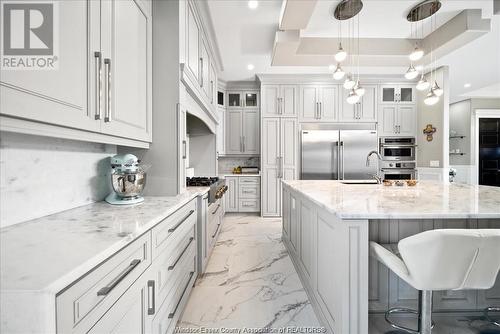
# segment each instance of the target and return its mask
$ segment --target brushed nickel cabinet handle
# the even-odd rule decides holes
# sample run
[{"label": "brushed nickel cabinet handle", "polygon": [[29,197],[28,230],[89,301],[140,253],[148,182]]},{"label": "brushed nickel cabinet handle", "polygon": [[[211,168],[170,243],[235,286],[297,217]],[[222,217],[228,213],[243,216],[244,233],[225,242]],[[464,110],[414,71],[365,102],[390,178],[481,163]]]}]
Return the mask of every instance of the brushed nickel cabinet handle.
[{"label": "brushed nickel cabinet handle", "polygon": [[106,105],[104,119],[105,122],[110,122],[111,99],[111,80],[112,76],[111,67],[111,59],[105,57],[104,62],[105,66],[106,88]]},{"label": "brushed nickel cabinet handle", "polygon": [[243,136],[243,142],[242,140],[243,144],[243,152],[247,151],[246,150],[246,144],[245,146],[246,142],[245,144],[246,140],[246,138],[247,137]]},{"label": "brushed nickel cabinet handle", "polygon": [[212,236],[211,237],[212,239],[215,238],[215,237],[217,234],[221,224],[219,224],[221,223],[217,224],[217,226],[216,230]]},{"label": "brushed nickel cabinet handle", "polygon": [[190,237],[189,241],[185,247],[179,255],[172,265],[168,266],[168,271],[173,270],[180,260],[191,244],[194,239],[194,237]]},{"label": "brushed nickel cabinet handle", "polygon": [[322,102],[319,102],[319,119],[323,118],[322,117]]},{"label": "brushed nickel cabinet handle", "polygon": [[192,276],[194,275],[194,271],[193,271],[191,272],[190,272],[188,281],[185,287],[184,288],[182,293],[174,309],[171,313],[168,314],[168,318],[171,319],[174,317],[183,298],[185,293],[188,288],[191,281]]},{"label": "brushed nickel cabinet handle", "polygon": [[148,280],[147,284],[148,292],[148,315],[154,315],[155,313],[155,281],[153,280]]},{"label": "brushed nickel cabinet handle", "polygon": [[203,58],[201,57],[199,58],[200,62],[200,86],[202,87],[204,86],[203,77],[203,69],[204,65]]},{"label": "brushed nickel cabinet handle", "polygon": [[97,296],[105,296],[111,292],[132,270],[140,264],[141,260],[139,259],[134,259],[126,268],[107,285],[99,290],[98,289]]},{"label": "brushed nickel cabinet handle", "polygon": [[102,90],[101,83],[102,65],[102,61],[101,52],[96,52],[94,53],[95,61],[95,87],[96,91],[95,98],[96,99],[95,104],[95,120],[100,120],[101,118],[101,98]]},{"label": "brushed nickel cabinet handle", "polygon": [[185,140],[182,141],[183,149],[182,159],[186,159],[187,157],[187,141]]},{"label": "brushed nickel cabinet handle", "polygon": [[189,218],[194,212],[194,210],[190,210],[190,212],[177,224],[173,227],[169,229],[168,230],[169,233],[173,232]]}]

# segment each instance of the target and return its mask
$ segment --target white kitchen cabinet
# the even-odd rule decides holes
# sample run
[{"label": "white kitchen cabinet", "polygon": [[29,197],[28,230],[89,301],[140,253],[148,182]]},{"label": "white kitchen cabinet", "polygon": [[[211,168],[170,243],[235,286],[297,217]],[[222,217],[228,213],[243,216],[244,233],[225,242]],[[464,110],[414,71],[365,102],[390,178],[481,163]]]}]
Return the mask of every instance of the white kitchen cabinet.
[{"label": "white kitchen cabinet", "polygon": [[211,69],[210,68],[211,64],[209,56],[208,46],[205,38],[201,38],[200,41],[200,67],[201,65],[200,74],[200,85],[206,97],[212,102],[211,92],[212,94],[212,89],[210,81],[210,73]]},{"label": "white kitchen cabinet", "polygon": [[249,90],[241,91],[227,91],[227,102],[228,100],[227,109],[236,109],[245,108],[254,109],[258,109],[260,104],[258,91],[254,90]]},{"label": "white kitchen cabinet", "polygon": [[229,155],[232,154],[240,154],[255,155],[259,153],[260,147],[259,116],[258,109],[228,108],[226,115],[226,126],[225,130],[226,134],[226,141],[225,154]]},{"label": "white kitchen cabinet", "polygon": [[301,202],[300,205],[300,256],[301,262],[309,279],[311,279],[313,275],[313,268],[314,254],[316,245],[313,238],[313,228],[315,223],[314,218],[314,213],[312,208],[308,206],[305,202]]},{"label": "white kitchen cabinet", "polygon": [[262,174],[262,216],[281,216],[281,179],[297,179],[298,161],[298,127],[296,118],[280,118],[276,117],[270,118],[262,118],[262,152],[261,156]]},{"label": "white kitchen cabinet", "polygon": [[187,2],[186,11],[187,12],[186,19],[186,62],[187,68],[192,76],[199,82],[201,81],[200,64],[200,44],[201,28],[194,10],[193,6],[191,2]]},{"label": "white kitchen cabinet", "polygon": [[[151,65],[151,16],[147,7],[150,1],[132,1],[101,0],[103,1],[82,1],[62,2],[59,7],[60,29],[57,70],[31,71],[1,71],[1,115],[16,117],[15,131],[68,138],[143,147],[152,140],[151,84],[152,80]],[[4,124],[11,124],[14,119],[8,119]],[[40,123],[31,124],[25,121],[35,121]],[[14,130],[2,125],[2,129]]]},{"label": "white kitchen cabinet", "polygon": [[101,49],[103,60],[103,82],[104,94],[102,132],[107,134],[146,141],[151,140],[152,115],[151,110],[151,63],[148,59],[151,55],[151,17],[145,14],[146,12],[136,1],[106,0],[101,3]]},{"label": "white kitchen cabinet", "polygon": [[238,212],[238,177],[234,176],[236,177],[227,177],[225,178],[228,189],[225,195],[224,196],[225,204],[225,208],[226,212]]},{"label": "white kitchen cabinet", "polygon": [[300,87],[300,97],[299,120],[305,122],[335,122],[338,118],[338,85],[305,85]]},{"label": "white kitchen cabinet", "polygon": [[387,105],[381,104],[380,108],[378,128],[379,136],[416,136],[416,107],[412,105],[387,104]]},{"label": "white kitchen cabinet", "polygon": [[216,136],[217,148],[217,152],[218,156],[220,155],[224,155],[226,151],[225,146],[226,148],[226,111],[224,106],[219,105],[217,108],[219,119],[219,124],[217,125]]},{"label": "white kitchen cabinet", "polygon": [[361,97],[359,102],[355,104],[350,104],[346,101],[349,91],[342,89],[342,98],[343,106],[339,118],[340,122],[368,122],[373,123],[377,122],[377,107],[376,109],[377,101],[377,85],[369,85],[363,86],[365,89],[365,94]]},{"label": "white kitchen cabinet", "polygon": [[396,85],[390,84],[385,85],[380,85],[379,94],[379,103],[386,104],[398,103],[401,104],[416,104],[416,90],[415,86],[411,85],[402,85],[398,84]]},{"label": "white kitchen cabinet", "polygon": [[263,85],[261,89],[262,95],[262,115],[265,117],[270,116],[275,117],[279,116],[288,117],[297,115],[298,85]]}]

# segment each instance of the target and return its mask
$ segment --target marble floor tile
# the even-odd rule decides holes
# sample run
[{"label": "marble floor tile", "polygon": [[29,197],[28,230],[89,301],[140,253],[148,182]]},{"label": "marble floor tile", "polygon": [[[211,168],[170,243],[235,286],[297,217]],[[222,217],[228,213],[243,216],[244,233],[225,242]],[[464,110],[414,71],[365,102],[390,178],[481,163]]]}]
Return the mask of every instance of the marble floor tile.
[{"label": "marble floor tile", "polygon": [[224,327],[249,328],[314,327],[320,326],[298,276],[281,240],[281,219],[264,219],[254,215],[232,215],[226,215],[219,238],[207,266],[206,273],[197,280],[185,310],[178,324],[182,328],[217,328]]}]

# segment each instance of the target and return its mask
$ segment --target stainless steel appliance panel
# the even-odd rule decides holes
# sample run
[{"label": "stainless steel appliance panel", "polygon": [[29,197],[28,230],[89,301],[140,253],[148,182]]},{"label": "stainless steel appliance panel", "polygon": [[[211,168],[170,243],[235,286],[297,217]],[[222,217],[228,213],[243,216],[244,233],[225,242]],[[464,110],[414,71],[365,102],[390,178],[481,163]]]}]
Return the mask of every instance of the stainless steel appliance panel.
[{"label": "stainless steel appliance panel", "polygon": [[339,131],[335,130],[303,130],[301,133],[301,141],[302,145],[301,150],[301,179],[307,180],[330,179],[337,180],[339,175],[338,173],[339,165]]},{"label": "stainless steel appliance panel", "polygon": [[340,133],[340,179],[345,180],[360,180],[371,179],[373,174],[377,174],[377,164],[372,164],[367,167],[366,164],[366,157],[368,153],[373,150],[377,150],[377,133],[373,130],[342,130]]},{"label": "stainless steel appliance panel", "polygon": [[380,139],[380,153],[385,161],[414,161],[416,156],[416,145],[414,137],[410,137],[394,138],[387,137]]}]

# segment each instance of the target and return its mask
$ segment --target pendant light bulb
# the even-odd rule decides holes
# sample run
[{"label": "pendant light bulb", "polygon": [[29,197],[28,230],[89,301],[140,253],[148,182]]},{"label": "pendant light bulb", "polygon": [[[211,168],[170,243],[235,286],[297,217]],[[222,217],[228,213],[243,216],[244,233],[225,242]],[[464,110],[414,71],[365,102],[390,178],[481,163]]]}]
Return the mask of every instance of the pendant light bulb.
[{"label": "pendant light bulb", "polygon": [[434,82],[434,86],[433,84],[432,89],[435,94],[435,95],[439,97],[443,95],[444,92],[442,88],[441,89],[435,80]]},{"label": "pendant light bulb", "polygon": [[351,75],[348,75],[344,82],[343,87],[348,90],[353,89],[355,85],[355,81],[352,79]]},{"label": "pendant light bulb", "polygon": [[341,80],[345,75],[345,73],[343,69],[341,68],[340,63],[338,63],[333,74],[333,78],[336,80]]},{"label": "pendant light bulb", "polygon": [[359,102],[360,98],[361,97],[357,95],[354,89],[351,89],[347,98],[348,99],[346,99],[349,104],[355,104]]},{"label": "pendant light bulb", "polygon": [[426,90],[430,87],[430,83],[426,80],[423,74],[422,74],[420,79],[416,86],[416,89],[420,91],[422,91]]},{"label": "pendant light bulb", "polygon": [[339,43],[339,47],[337,52],[336,53],[334,57],[337,62],[341,62],[345,60],[347,57],[347,53],[343,48],[341,43]]},{"label": "pendant light bulb", "polygon": [[412,64],[411,64],[406,73],[405,74],[405,78],[409,80],[412,80],[416,78],[419,74],[419,73]]},{"label": "pendant light bulb", "polygon": [[439,98],[435,93],[433,89],[431,87],[431,89],[424,99],[424,103],[429,106],[435,105],[439,100]]},{"label": "pendant light bulb", "polygon": [[359,80],[358,79],[355,85],[354,90],[357,96],[362,97],[365,93],[365,88],[361,86],[361,85]]},{"label": "pendant light bulb", "polygon": [[415,45],[415,47],[411,53],[410,52],[409,59],[414,62],[419,60],[423,57],[424,53],[424,51],[417,46],[419,45]]}]

